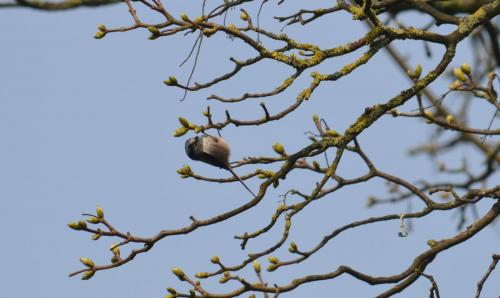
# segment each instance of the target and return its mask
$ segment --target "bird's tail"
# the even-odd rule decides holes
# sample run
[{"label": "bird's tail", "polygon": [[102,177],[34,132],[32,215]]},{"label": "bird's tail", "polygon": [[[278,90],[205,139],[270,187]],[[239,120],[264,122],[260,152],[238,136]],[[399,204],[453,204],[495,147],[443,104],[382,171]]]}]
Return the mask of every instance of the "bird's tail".
[{"label": "bird's tail", "polygon": [[233,170],[229,165],[227,168],[238,181],[254,196],[252,197],[256,197],[256,196],[252,191],[243,181]]}]

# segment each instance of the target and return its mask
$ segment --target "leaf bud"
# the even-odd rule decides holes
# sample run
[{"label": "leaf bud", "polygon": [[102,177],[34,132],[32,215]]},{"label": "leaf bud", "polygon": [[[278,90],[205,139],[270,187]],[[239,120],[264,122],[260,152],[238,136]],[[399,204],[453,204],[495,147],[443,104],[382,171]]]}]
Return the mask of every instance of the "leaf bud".
[{"label": "leaf bud", "polygon": [[146,28],[152,33],[152,34],[158,36],[156,35],[160,35],[160,31],[157,27],[151,26]]},{"label": "leaf bud", "polygon": [[86,266],[90,268],[94,268],[95,267],[95,263],[90,259],[85,257],[81,257],[83,258],[80,258],[80,262]]},{"label": "leaf bud", "polygon": [[187,14],[186,13],[182,13],[180,16],[183,21],[188,22],[189,20],[189,18]]},{"label": "leaf bud", "polygon": [[314,114],[313,116],[313,120],[315,123],[319,122],[319,118],[318,115]]},{"label": "leaf bud", "polygon": [[285,150],[283,145],[280,143],[275,143],[272,147],[275,152],[280,155],[284,155],[285,154]]},{"label": "leaf bud", "polygon": [[95,39],[101,39],[105,37],[106,33],[102,31],[97,31],[94,36]]},{"label": "leaf bud", "polygon": [[467,79],[463,71],[459,68],[455,68],[454,70],[454,74],[456,78],[463,82],[465,82]]},{"label": "leaf bud", "polygon": [[81,230],[81,228],[78,222],[71,222],[67,224],[69,228],[70,227],[72,229],[77,230]]},{"label": "leaf bud", "polygon": [[111,249],[112,253],[116,256],[119,257],[120,255],[120,246],[117,244],[112,244]]},{"label": "leaf bud", "polygon": [[254,261],[253,264],[253,268],[256,273],[260,273],[261,271],[261,266],[260,262],[256,261]]},{"label": "leaf bud", "polygon": [[437,241],[433,239],[431,239],[427,241],[427,244],[432,248],[436,246],[437,245]]},{"label": "leaf bud", "polygon": [[461,68],[461,69],[465,74],[470,75],[472,70],[471,69],[470,65],[466,63],[463,63],[460,68]]},{"label": "leaf bud", "polygon": [[171,269],[173,274],[175,274],[182,282],[185,278],[185,274],[182,269],[181,269],[178,267],[174,267]]},{"label": "leaf bud", "polygon": [[185,127],[181,127],[175,130],[173,135],[174,137],[178,137],[182,136],[188,132],[189,130],[189,129]]},{"label": "leaf bud", "polygon": [[214,256],[209,260],[214,264],[219,264],[220,262],[220,258],[218,256]]},{"label": "leaf bud", "polygon": [[102,207],[98,206],[97,205],[96,211],[97,217],[101,219],[104,218],[104,212]]},{"label": "leaf bud", "polygon": [[85,221],[84,220],[80,220],[78,223],[78,224],[81,229],[83,229],[87,228],[87,225]]},{"label": "leaf bud", "polygon": [[335,137],[339,136],[339,133],[338,132],[334,130],[329,129],[325,131],[325,135],[331,137]]},{"label": "leaf bud", "polygon": [[81,279],[84,280],[88,280],[94,276],[95,272],[94,270],[87,270],[89,271],[85,271],[82,275]]},{"label": "leaf bud", "polygon": [[120,257],[115,255],[111,258],[111,263],[114,264],[120,261]]},{"label": "leaf bud", "polygon": [[249,20],[249,16],[247,12],[243,11],[241,11],[240,16],[241,19],[245,21],[248,21]]},{"label": "leaf bud", "polygon": [[195,274],[195,277],[202,279],[208,278],[208,272],[199,272]]},{"label": "leaf bud", "polygon": [[422,65],[420,64],[418,64],[415,69],[414,74],[415,74],[415,78],[417,79],[421,76],[422,70]]},{"label": "leaf bud", "polygon": [[189,128],[190,124],[188,120],[187,119],[183,117],[179,117],[178,119],[181,125],[187,128]]},{"label": "leaf bud", "polygon": [[454,116],[450,114],[449,113],[446,117],[446,122],[449,124],[453,124],[454,120]]},{"label": "leaf bud", "polygon": [[273,264],[277,264],[279,261],[279,259],[278,258],[274,256],[270,256],[268,259],[269,262]]},{"label": "leaf bud", "polygon": [[89,216],[86,221],[89,223],[93,224],[97,224],[100,223],[101,219],[100,219],[97,217],[93,216]]},{"label": "leaf bud", "polygon": [[166,80],[164,80],[164,84],[168,86],[173,86],[177,85],[178,82],[175,76],[171,76]]},{"label": "leaf bud", "polygon": [[457,90],[462,86],[462,82],[458,80],[455,80],[454,82],[448,85],[448,88],[451,90]]}]

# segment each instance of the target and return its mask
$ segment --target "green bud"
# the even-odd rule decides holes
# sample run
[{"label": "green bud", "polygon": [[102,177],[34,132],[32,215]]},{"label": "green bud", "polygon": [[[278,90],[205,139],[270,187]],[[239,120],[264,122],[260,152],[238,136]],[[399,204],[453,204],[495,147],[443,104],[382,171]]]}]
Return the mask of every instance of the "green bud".
[{"label": "green bud", "polygon": [[318,171],[321,170],[320,165],[317,161],[313,161],[312,166],[313,164],[314,169]]},{"label": "green bud", "polygon": [[94,276],[95,272],[94,270],[87,270],[89,271],[85,271],[82,275],[81,279],[84,280],[88,280]]},{"label": "green bud", "polygon": [[177,170],[177,173],[183,176],[190,177],[188,176],[192,175],[192,171],[190,167],[188,166],[190,165],[184,165],[182,168]]},{"label": "green bud", "polygon": [[97,205],[96,211],[97,217],[101,219],[104,218],[104,212],[102,207],[98,206]]},{"label": "green bud", "polygon": [[146,28],[152,33],[152,34],[158,36],[156,35],[160,35],[160,31],[157,27],[151,26]]},{"label": "green bud", "polygon": [[105,32],[106,30],[106,28],[104,24],[101,24],[97,27],[99,31],[101,31]]},{"label": "green bud", "polygon": [[314,114],[313,116],[313,120],[315,123],[319,122],[319,118],[318,115]]},{"label": "green bud", "polygon": [[329,129],[325,131],[325,135],[331,137],[335,137],[339,136],[339,133],[334,130]]},{"label": "green bud", "polygon": [[208,272],[199,272],[195,274],[195,277],[202,279],[208,278]]},{"label": "green bud", "polygon": [[120,257],[115,255],[111,258],[111,263],[114,264],[120,261]]},{"label": "green bud", "polygon": [[448,85],[448,88],[451,90],[455,90],[459,89],[462,85],[462,82],[458,80],[455,80],[453,83]]},{"label": "green bud", "polygon": [[422,65],[418,64],[415,69],[414,74],[415,74],[415,78],[417,79],[421,76],[422,70]]},{"label": "green bud", "polygon": [[253,268],[256,273],[260,273],[261,271],[261,266],[260,262],[256,261],[254,261],[253,264]]},{"label": "green bud", "polygon": [[187,128],[191,127],[190,126],[190,123],[189,122],[186,118],[182,117],[179,117],[178,119],[181,125]]},{"label": "green bud", "polygon": [[290,246],[288,250],[290,251],[288,252],[294,253],[298,251],[298,248],[296,243],[292,241],[290,244]]},{"label": "green bud", "polygon": [[178,137],[182,136],[188,132],[189,130],[189,129],[185,127],[181,127],[175,130],[173,135],[174,137]]},{"label": "green bud", "polygon": [[77,230],[81,230],[81,228],[78,222],[71,222],[67,224],[69,228],[70,227],[72,229]]},{"label": "green bud", "polygon": [[424,116],[428,119],[425,121],[429,124],[433,122],[431,121],[435,118],[433,118],[433,114],[432,111],[427,110],[425,111],[424,112]]},{"label": "green bud", "polygon": [[164,81],[164,85],[165,84],[168,86],[173,86],[177,85],[178,82],[175,76],[171,76],[166,80]]},{"label": "green bud", "polygon": [[241,11],[240,16],[240,17],[242,20],[247,21],[249,20],[249,16],[248,13],[244,12],[246,11]]},{"label": "green bud", "polygon": [[449,124],[453,124],[454,120],[454,116],[450,114],[449,113],[446,117],[446,122]]},{"label": "green bud", "polygon": [[221,277],[219,280],[219,283],[223,284],[227,282],[229,279],[225,277]]},{"label": "green bud", "polygon": [[233,31],[239,31],[235,24],[232,23],[228,25],[227,28]]},{"label": "green bud", "polygon": [[176,295],[177,293],[177,292],[174,288],[168,287],[167,290],[169,293]]},{"label": "green bud", "polygon": [[94,268],[95,267],[95,263],[90,259],[85,257],[81,257],[83,258],[80,258],[80,262],[86,266],[90,268]]},{"label": "green bud", "polygon": [[187,14],[186,13],[182,13],[180,16],[183,21],[188,22],[189,20],[189,18]]},{"label": "green bud", "polygon": [[96,240],[100,239],[101,235],[102,234],[97,233],[93,235],[91,239],[95,241]]},{"label": "green bud", "polygon": [[94,36],[95,39],[101,39],[105,37],[106,33],[102,31],[97,31]]},{"label": "green bud", "polygon": [[117,244],[112,244],[111,249],[112,253],[116,256],[119,257],[121,253],[120,250],[120,246]]},{"label": "green bud", "polygon": [[455,68],[454,70],[454,74],[456,78],[463,82],[465,82],[467,79],[463,71],[459,68]]},{"label": "green bud", "polygon": [[218,256],[214,256],[209,260],[214,264],[219,264],[220,262],[220,260]]},{"label": "green bud", "polygon": [[461,68],[461,69],[465,74],[470,75],[472,70],[471,69],[470,65],[466,63],[463,63],[460,68]]},{"label": "green bud", "polygon": [[178,267],[174,267],[171,269],[173,274],[175,274],[182,282],[185,278],[185,273]]},{"label": "green bud", "polygon": [[178,296],[175,294],[168,294],[164,297],[167,298],[175,298]]},{"label": "green bud", "polygon": [[436,246],[438,242],[436,240],[430,239],[432,240],[429,240],[428,239],[427,244],[432,248]]},{"label": "green bud", "polygon": [[269,272],[271,272],[275,271],[278,267],[279,266],[275,264],[271,264],[265,269]]},{"label": "green bud", "polygon": [[199,133],[203,130],[202,127],[198,126],[197,125],[194,129],[195,134],[196,133]]},{"label": "green bud", "polygon": [[268,256],[268,261],[273,264],[275,264],[279,263],[279,259],[278,258],[274,256],[270,256],[269,258]]},{"label": "green bud", "polygon": [[184,165],[182,168],[177,170],[177,173],[181,175],[183,175],[188,177],[192,174],[192,170],[191,169],[188,165]]},{"label": "green bud", "polygon": [[97,217],[93,216],[91,216],[87,218],[87,222],[93,224],[97,224],[101,222],[101,219]]},{"label": "green bud", "polygon": [[201,32],[205,35],[205,36],[209,38],[210,37],[216,33],[218,31],[217,28],[213,28],[209,29],[206,29]]},{"label": "green bud", "polygon": [[203,16],[199,16],[195,18],[194,21],[196,23],[200,23],[204,21],[204,17]]},{"label": "green bud", "polygon": [[85,221],[84,220],[80,220],[78,223],[78,224],[81,229],[83,229],[87,228],[87,225]]},{"label": "green bud", "polygon": [[275,143],[272,147],[275,152],[280,155],[284,155],[285,154],[285,150],[283,145],[280,143]]}]

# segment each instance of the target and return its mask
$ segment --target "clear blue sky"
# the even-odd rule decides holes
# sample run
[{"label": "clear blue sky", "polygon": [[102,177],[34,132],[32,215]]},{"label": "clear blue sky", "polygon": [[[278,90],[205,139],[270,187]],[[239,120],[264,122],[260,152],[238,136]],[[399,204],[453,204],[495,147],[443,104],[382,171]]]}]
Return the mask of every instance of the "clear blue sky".
[{"label": "clear blue sky", "polygon": [[[290,74],[292,70],[266,62],[206,92],[193,93],[183,102],[178,102],[183,92],[162,85],[162,81],[172,74],[185,81],[191,67],[178,68],[194,40],[194,36],[167,38],[150,41],[146,30],[110,35],[101,41],[92,38],[98,24],[103,23],[110,27],[131,24],[124,3],[109,8],[83,9],[58,13],[45,13],[28,10],[0,10],[0,195],[3,213],[0,217],[1,297],[86,297],[115,297],[126,298],[163,297],[167,286],[184,288],[170,272],[171,267],[180,266],[189,274],[216,269],[208,260],[216,254],[229,265],[234,265],[248,253],[263,249],[278,238],[280,228],[258,241],[250,243],[246,251],[241,251],[233,235],[265,226],[278,202],[278,196],[291,187],[308,190],[319,177],[299,171],[289,176],[280,189],[271,191],[259,207],[219,225],[201,229],[190,235],[167,238],[149,252],[120,268],[98,273],[90,282],[68,277],[68,273],[82,267],[77,258],[85,255],[100,264],[109,262],[111,239],[92,241],[89,234],[76,232],[67,228],[66,223],[81,218],[80,213],[94,211],[96,204],[103,207],[109,220],[119,229],[143,236],[152,236],[160,230],[187,225],[190,214],[201,220],[249,201],[248,195],[239,184],[215,184],[180,178],[175,171],[187,162],[198,173],[212,177],[228,176],[223,171],[188,160],[184,153],[184,138],[172,138],[172,132],[178,127],[177,116],[184,116],[197,124],[203,121],[202,110],[210,103],[216,119],[223,119],[226,108],[236,117],[249,119],[262,116],[258,100],[228,107],[205,99],[212,93],[235,97],[245,92],[268,90]],[[303,132],[313,129],[311,114],[318,113],[336,130],[343,131],[367,106],[387,100],[409,85],[385,55],[380,55],[347,78],[321,87],[305,105],[282,121],[254,128],[227,127],[222,134],[232,144],[233,160],[248,156],[273,155],[271,145],[278,140],[291,153],[309,143]],[[456,220],[451,213],[436,213],[414,223],[414,231],[406,238],[397,237],[399,223],[395,221],[347,232],[334,240],[306,263],[265,275],[267,281],[282,284],[306,274],[328,272],[343,264],[376,276],[396,274],[405,269],[415,256],[427,248],[427,239],[440,239],[454,235]],[[422,122],[386,117],[359,138],[367,152],[381,169],[411,180],[439,178],[434,163],[425,157],[409,158],[405,150],[412,145],[423,142],[430,131]],[[406,204],[368,209],[364,207],[368,195],[386,195],[384,184],[378,181],[344,190],[313,205],[296,220],[290,239],[305,249],[313,246],[326,233],[350,221],[376,215],[406,211]],[[467,243],[442,253],[426,271],[438,280],[442,297],[472,297],[475,285],[489,264],[491,253],[499,253],[500,238],[489,227]],[[205,40],[195,81],[203,82],[231,66],[228,57],[244,58],[254,54],[237,41],[233,42],[222,36]],[[345,275],[337,279],[304,286],[286,297],[371,297],[382,292],[390,286],[371,287]],[[342,16],[310,25],[315,34],[297,30],[298,38],[330,46],[354,39],[366,29],[352,23],[346,15]],[[428,71],[439,56],[439,50],[431,60],[424,59],[422,43],[398,42],[415,64],[421,62]],[[307,75],[291,91],[266,101],[271,112],[276,112],[290,104],[299,90],[309,83]],[[427,297],[429,285],[427,280],[421,279],[399,297]],[[484,297],[497,297],[500,292],[500,274],[497,269],[484,289]],[[347,160],[340,172],[350,178],[363,172],[360,162],[353,158]],[[357,57],[349,54],[319,67],[320,71],[331,72]],[[476,156],[473,148],[465,148],[447,158],[450,165],[460,165],[461,155]],[[469,47],[461,45],[454,66],[470,60]],[[175,1],[176,13],[193,9],[182,1]],[[432,84],[437,92],[445,92],[448,81]],[[216,284],[208,289],[228,290],[239,285],[229,283],[221,287]],[[285,247],[275,254],[281,259],[291,258]],[[486,200],[478,206],[481,214],[492,205]],[[479,117],[477,124],[485,126],[489,117]],[[229,18],[238,23],[238,14],[235,10]],[[259,181],[250,181],[250,186],[257,190]],[[263,19],[271,16],[272,11],[264,10]],[[248,170],[239,167],[240,175]],[[255,278],[248,270],[247,278]],[[415,202],[414,210],[422,206]]]}]

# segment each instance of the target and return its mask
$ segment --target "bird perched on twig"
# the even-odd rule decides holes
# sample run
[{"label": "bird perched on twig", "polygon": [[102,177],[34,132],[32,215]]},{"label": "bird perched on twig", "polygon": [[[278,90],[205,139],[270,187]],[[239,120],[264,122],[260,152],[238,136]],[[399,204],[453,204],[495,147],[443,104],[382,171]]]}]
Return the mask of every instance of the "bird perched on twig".
[{"label": "bird perched on twig", "polygon": [[208,135],[198,136],[188,139],[185,143],[185,149],[186,153],[191,159],[203,162],[229,171],[236,179],[240,181],[245,188],[255,197],[256,196],[237,174],[234,171],[231,167],[229,162],[230,150],[229,146],[225,140],[221,137],[216,137]]}]

